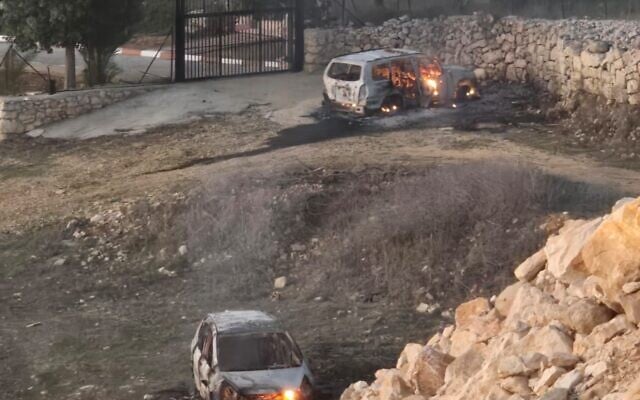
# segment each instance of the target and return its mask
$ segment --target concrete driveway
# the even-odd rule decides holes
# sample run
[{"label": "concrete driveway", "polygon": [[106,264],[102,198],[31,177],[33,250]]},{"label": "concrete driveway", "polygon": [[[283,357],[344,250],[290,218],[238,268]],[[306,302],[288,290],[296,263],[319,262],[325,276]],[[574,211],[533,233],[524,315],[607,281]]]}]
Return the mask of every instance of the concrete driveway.
[{"label": "concrete driveway", "polygon": [[169,124],[176,124],[218,113],[237,113],[256,105],[256,112],[261,112],[273,120],[285,126],[295,126],[311,120],[305,116],[319,108],[321,102],[322,80],[320,74],[294,73],[276,73],[270,74],[168,85],[154,91],[79,117],[42,127],[30,134],[51,138],[70,139],[86,139],[100,136],[124,133],[142,133],[151,128]]}]

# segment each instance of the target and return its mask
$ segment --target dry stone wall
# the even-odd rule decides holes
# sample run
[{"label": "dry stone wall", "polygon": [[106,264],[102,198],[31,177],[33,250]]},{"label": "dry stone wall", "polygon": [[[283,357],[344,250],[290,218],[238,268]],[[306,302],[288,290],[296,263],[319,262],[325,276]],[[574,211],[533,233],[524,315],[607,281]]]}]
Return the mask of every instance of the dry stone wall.
[{"label": "dry stone wall", "polygon": [[88,113],[106,106],[152,90],[152,87],[134,87],[132,88],[109,88],[59,93],[54,95],[43,95],[12,97],[0,97],[0,137],[8,135],[26,133],[38,127],[54,122]]},{"label": "dry stone wall", "polygon": [[525,19],[517,17],[494,18],[483,13],[470,16],[455,16],[430,20],[402,18],[389,20],[380,26],[369,26],[361,28],[311,29],[305,32],[306,71],[320,71],[333,57],[347,53],[383,47],[416,49],[438,58],[445,63],[454,63],[474,68],[480,79],[489,79],[530,82],[535,83],[570,102],[579,94],[585,92],[603,97],[613,102],[640,105],[640,21],[557,20]]}]

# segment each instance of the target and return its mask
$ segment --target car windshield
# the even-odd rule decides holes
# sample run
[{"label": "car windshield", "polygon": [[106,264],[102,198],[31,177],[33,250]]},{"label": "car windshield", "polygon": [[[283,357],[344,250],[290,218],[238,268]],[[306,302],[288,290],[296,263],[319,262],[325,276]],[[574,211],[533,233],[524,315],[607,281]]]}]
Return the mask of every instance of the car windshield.
[{"label": "car windshield", "polygon": [[287,334],[279,332],[277,333],[268,333],[233,335],[220,336],[218,340],[218,363],[221,371],[251,371],[299,367],[302,362],[296,347]]},{"label": "car windshield", "polygon": [[328,73],[328,76],[333,79],[345,81],[357,81],[360,79],[362,68],[358,65],[338,62],[334,62],[331,66]]}]

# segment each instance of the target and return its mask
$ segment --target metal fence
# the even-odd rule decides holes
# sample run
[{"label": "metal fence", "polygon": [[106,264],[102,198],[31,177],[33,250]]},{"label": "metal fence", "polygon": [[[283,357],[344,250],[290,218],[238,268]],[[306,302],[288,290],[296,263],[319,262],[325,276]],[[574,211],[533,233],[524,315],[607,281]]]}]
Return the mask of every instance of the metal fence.
[{"label": "metal fence", "polygon": [[301,0],[291,0],[267,2],[206,0],[177,0],[176,8],[175,53],[175,77],[176,81],[212,78],[271,72],[298,70],[302,68],[303,56],[303,9]]}]

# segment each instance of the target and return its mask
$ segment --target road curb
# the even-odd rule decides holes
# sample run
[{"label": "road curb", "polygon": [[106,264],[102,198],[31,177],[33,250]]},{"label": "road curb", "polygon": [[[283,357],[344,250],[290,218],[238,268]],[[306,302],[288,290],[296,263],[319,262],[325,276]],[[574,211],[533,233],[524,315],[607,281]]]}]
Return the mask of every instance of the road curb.
[{"label": "road curb", "polygon": [[163,60],[173,60],[173,51],[169,50],[157,51],[159,50],[144,50],[128,48],[118,48],[116,51],[116,55],[135,57],[153,58],[156,57]]}]

